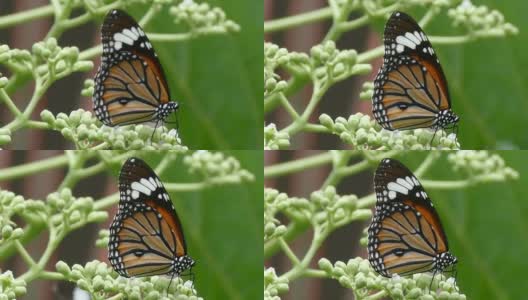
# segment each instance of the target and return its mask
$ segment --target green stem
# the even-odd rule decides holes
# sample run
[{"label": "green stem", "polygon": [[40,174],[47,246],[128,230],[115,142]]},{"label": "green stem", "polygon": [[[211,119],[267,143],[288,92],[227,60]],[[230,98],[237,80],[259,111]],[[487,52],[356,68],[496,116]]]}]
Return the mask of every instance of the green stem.
[{"label": "green stem", "polygon": [[328,277],[328,276],[326,272],[322,270],[312,269],[307,269],[306,271],[305,269],[304,275],[308,277],[317,278],[324,278]]},{"label": "green stem", "polygon": [[[309,223],[294,222],[289,224],[285,233],[282,237],[285,241],[290,241],[294,239],[301,234],[305,233],[307,228],[309,227]],[[273,239],[264,244],[264,259],[271,257],[275,253],[280,250],[280,245],[277,239]]]},{"label": "green stem", "polygon": [[264,167],[264,178],[270,178],[283,176],[292,173],[294,173],[311,168],[330,163],[332,160],[332,154],[329,152],[325,152],[318,154],[292,161]]},{"label": "green stem", "polygon": [[338,171],[342,168],[346,166],[353,152],[339,151],[329,151],[332,155],[332,170],[327,177],[320,189],[322,190],[331,185],[336,185],[344,176]]},{"label": "green stem", "polygon": [[307,106],[302,114],[299,118],[295,119],[293,123],[289,125],[285,128],[279,131],[282,133],[288,133],[290,136],[302,130],[307,123],[309,118],[322,98],[322,97],[328,88],[328,84],[320,85],[316,83],[314,85],[314,90]]},{"label": "green stem", "polygon": [[91,59],[102,54],[103,49],[101,44],[94,46],[83,51],[79,53],[79,60],[84,60]]},{"label": "green stem", "polygon": [[324,126],[319,124],[315,124],[309,123],[304,126],[305,131],[309,132],[322,133],[330,133],[330,130]]},{"label": "green stem", "polygon": [[26,125],[26,127],[34,129],[50,129],[50,127],[48,123],[40,121],[37,121],[29,120]]},{"label": "green stem", "polygon": [[300,117],[296,110],[293,107],[283,93],[279,93],[279,98],[283,106],[286,110],[293,120],[299,119]]},{"label": "green stem", "polygon": [[[32,240],[42,232],[45,228],[45,224],[29,224],[24,228],[24,232],[22,236],[19,240],[22,244],[25,244]],[[14,255],[17,249],[13,240],[4,243],[0,245],[0,261],[4,261]]]},{"label": "green stem", "polygon": [[314,226],[314,234],[311,245],[302,260],[301,263],[293,267],[291,270],[280,276],[281,279],[285,279],[291,281],[302,276],[310,264],[317,251],[320,247],[328,234],[328,231],[324,230],[322,232],[320,228]]},{"label": "green stem", "polygon": [[138,23],[142,28],[146,28],[146,25],[150,22],[157,12],[156,5],[151,5],[147,11],[139,21]]},{"label": "green stem", "polygon": [[100,199],[100,200],[94,202],[94,211],[101,210],[116,204],[119,200],[119,193],[115,193],[111,195],[110,195]]},{"label": "green stem", "polygon": [[211,34],[220,34],[227,33],[226,29],[221,26],[213,26],[201,29],[198,29],[193,32],[181,33],[166,34],[160,33],[146,33],[151,41],[170,42],[177,42],[189,40],[200,35]]},{"label": "green stem", "polygon": [[414,175],[417,177],[422,177],[423,175],[439,157],[440,153],[432,150],[418,168],[414,171]]},{"label": "green stem", "polygon": [[21,116],[22,114],[21,112],[10,97],[3,88],[0,88],[0,99],[4,99],[3,100],[7,107],[11,112],[13,114],[17,117]]},{"label": "green stem", "polygon": [[476,36],[470,35],[462,35],[458,36],[433,36],[429,37],[431,43],[435,44],[435,45],[439,44],[448,45],[457,44],[461,44],[469,42],[474,40]]},{"label": "green stem", "polygon": [[363,171],[369,168],[370,168],[370,162],[367,160],[362,160],[362,161],[353,165],[347,166],[340,168],[337,172],[342,176],[349,176]]},{"label": "green stem", "polygon": [[300,14],[277,19],[264,22],[264,32],[265,34],[290,28],[304,25],[328,19],[332,17],[332,11],[330,7],[323,8]]},{"label": "green stem", "polygon": [[430,23],[435,15],[436,15],[437,11],[436,9],[428,9],[424,16],[423,16],[419,22],[420,27],[423,29]]},{"label": "green stem", "polygon": [[365,15],[352,21],[345,22],[338,25],[339,30],[342,31],[350,31],[359,28],[359,27],[367,25],[371,18],[367,15]]},{"label": "green stem", "polygon": [[27,163],[22,165],[17,166],[3,169],[0,173],[0,181],[14,179],[43,171],[49,170],[55,168],[66,166],[68,162],[66,155],[60,155],[54,157],[40,160],[36,162]]},{"label": "green stem", "polygon": [[28,22],[29,20],[33,20],[44,17],[52,16],[54,11],[52,4],[28,10],[7,15],[0,16],[0,29]]},{"label": "green stem", "polygon": [[49,225],[50,230],[47,247],[40,258],[37,264],[31,268],[25,273],[21,275],[18,279],[25,280],[27,282],[31,281],[39,277],[40,273],[44,270],[50,258],[54,251],[58,246],[64,237],[63,235],[58,235],[55,229]]},{"label": "green stem", "polygon": [[18,252],[24,261],[28,266],[30,269],[36,265],[36,263],[31,256],[23,246],[19,240],[15,240],[14,243],[15,246]]},{"label": "green stem", "polygon": [[293,265],[294,266],[296,266],[300,264],[300,260],[297,257],[293,252],[289,246],[284,240],[282,237],[278,237],[279,243],[285,255],[289,258]]},{"label": "green stem", "polygon": [[49,280],[53,280],[57,281],[62,280],[67,280],[63,274],[56,272],[46,271],[42,271],[39,276],[40,279]]},{"label": "green stem", "polygon": [[382,45],[375,48],[362,53],[358,54],[357,58],[357,62],[360,63],[364,63],[379,57],[383,56],[384,52],[384,46]]},{"label": "green stem", "polygon": [[[287,81],[286,87],[283,91],[282,94],[286,97],[294,94],[307,84],[305,83],[309,82],[309,77],[303,76],[295,76],[291,78]],[[271,111],[277,107],[280,103],[279,94],[281,93],[275,93],[264,98],[264,113]]]}]

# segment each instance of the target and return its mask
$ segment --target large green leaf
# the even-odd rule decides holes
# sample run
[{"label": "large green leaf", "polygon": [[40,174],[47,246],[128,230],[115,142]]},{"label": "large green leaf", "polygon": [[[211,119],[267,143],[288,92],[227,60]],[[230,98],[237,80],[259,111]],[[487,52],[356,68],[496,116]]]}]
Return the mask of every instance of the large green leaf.
[{"label": "large green leaf", "polygon": [[[183,42],[160,42],[154,43],[170,85],[172,97],[181,103],[181,109],[178,115],[183,143],[193,149],[262,149],[262,125],[263,119],[262,96],[262,78],[263,50],[262,46],[263,28],[263,3],[254,1],[225,0],[221,1],[206,1],[212,6],[218,6],[225,10],[227,17],[240,25],[240,32],[227,35],[205,36]],[[168,32],[181,31],[182,25],[175,25],[167,12],[162,12],[146,29],[150,32]]]},{"label": "large green leaf", "polygon": [[[457,268],[457,281],[461,291],[467,295],[469,299],[525,299],[525,293],[524,285],[528,261],[525,256],[528,252],[528,241],[525,236],[528,229],[528,222],[526,218],[528,211],[528,202],[524,200],[526,192],[528,165],[526,158],[527,153],[519,151],[502,151],[498,153],[505,159],[506,164],[517,170],[520,174],[520,180],[512,182],[480,184],[463,190],[451,191],[426,189],[437,209],[447,233],[451,252],[455,254],[459,261]],[[446,160],[442,159],[434,165],[432,169],[423,176],[427,179],[438,180],[454,180],[464,178],[461,174],[453,172]],[[425,157],[425,153],[410,153],[399,158],[413,170],[417,167],[421,158]]]},{"label": "large green leaf", "polygon": [[[459,138],[463,149],[528,148],[528,136],[523,130],[519,129],[528,127],[528,120],[526,113],[528,106],[528,93],[526,85],[528,81],[528,71],[525,67],[528,63],[528,45],[526,41],[528,37],[528,20],[524,12],[528,11],[528,1],[519,1],[480,0],[472,2],[476,5],[486,5],[492,9],[496,9],[503,13],[506,21],[510,22],[519,28],[520,32],[517,36],[480,40],[462,45],[436,46],[449,83],[454,111],[461,116],[459,132]],[[425,30],[432,35],[442,34],[447,31],[451,34],[460,34],[463,30],[447,29],[452,27],[446,15],[442,14]]]}]

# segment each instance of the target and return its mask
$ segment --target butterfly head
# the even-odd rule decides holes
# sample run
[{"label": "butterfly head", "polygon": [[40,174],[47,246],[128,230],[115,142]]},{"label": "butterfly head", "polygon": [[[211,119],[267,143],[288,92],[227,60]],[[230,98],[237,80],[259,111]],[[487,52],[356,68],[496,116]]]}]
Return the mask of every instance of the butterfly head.
[{"label": "butterfly head", "polygon": [[434,129],[444,129],[450,127],[456,126],[459,120],[459,116],[454,113],[451,109],[446,109],[438,112],[436,116],[436,121],[434,125],[433,126]]},{"label": "butterfly head", "polygon": [[189,256],[187,255],[183,255],[175,258],[174,257],[172,269],[173,267],[173,273],[178,276],[184,271],[191,268],[195,265],[195,261]]},{"label": "butterfly head", "polygon": [[163,121],[172,113],[176,111],[179,107],[179,106],[178,102],[173,101],[169,101],[166,103],[164,103],[158,106],[156,110],[157,119]]},{"label": "butterfly head", "polygon": [[440,271],[441,272],[450,267],[450,266],[454,266],[457,262],[457,258],[449,252],[445,252],[438,254],[434,259],[434,270]]}]

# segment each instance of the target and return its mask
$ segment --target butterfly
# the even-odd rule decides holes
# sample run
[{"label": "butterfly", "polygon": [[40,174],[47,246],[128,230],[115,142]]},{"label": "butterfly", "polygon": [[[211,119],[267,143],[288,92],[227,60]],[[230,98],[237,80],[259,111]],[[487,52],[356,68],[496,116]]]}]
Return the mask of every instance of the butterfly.
[{"label": "butterfly", "polygon": [[102,123],[109,126],[127,125],[148,122],[163,123],[168,116],[179,108],[178,102],[169,100],[170,94],[165,75],[156,53],[144,32],[134,19],[122,10],[113,9],[106,15],[101,29],[103,48],[102,61],[94,80],[95,86],[93,97],[94,110],[97,117]]},{"label": "butterfly", "polygon": [[110,235],[108,247],[108,258],[114,270],[123,277],[136,277],[158,275],[171,275],[171,281],[173,276],[180,276],[182,272],[193,267],[195,262],[188,254],[181,224],[171,200],[161,181],[151,168],[143,161],[137,158],[129,158],[122,167],[119,179],[120,200],[118,210],[110,227]]},{"label": "butterfly", "polygon": [[402,12],[394,12],[386,23],[384,34],[384,44],[385,50],[383,64],[374,80],[374,93],[372,99],[372,111],[377,122],[384,128],[388,130],[400,130],[422,128],[430,128],[436,131],[440,129],[455,128],[460,118],[451,109],[451,103],[446,79],[440,63],[428,38],[418,24],[408,15]]},{"label": "butterfly", "polygon": [[420,183],[410,170],[397,160],[391,159],[383,159],[376,170],[374,178],[374,185],[377,201],[373,218],[368,230],[368,260],[375,271],[384,277],[391,277],[394,273],[403,276],[426,272],[440,273],[457,263],[457,258],[449,252],[448,241],[437,213],[430,199]]}]

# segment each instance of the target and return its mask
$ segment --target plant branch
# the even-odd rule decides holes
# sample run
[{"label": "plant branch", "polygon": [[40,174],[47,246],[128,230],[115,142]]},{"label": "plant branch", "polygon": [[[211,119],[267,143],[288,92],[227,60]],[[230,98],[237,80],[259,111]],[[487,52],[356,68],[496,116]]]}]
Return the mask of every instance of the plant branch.
[{"label": "plant branch", "polygon": [[273,165],[264,167],[264,178],[270,178],[283,176],[292,173],[311,168],[320,166],[332,162],[332,154],[329,152],[324,152],[319,154],[318,154],[292,161]]},{"label": "plant branch", "polygon": [[303,13],[296,15],[268,21],[264,21],[264,33],[270,33],[291,28],[316,22],[331,18],[332,16],[332,11],[330,7],[323,8]]},{"label": "plant branch", "polygon": [[4,181],[21,177],[55,168],[66,166],[68,162],[66,155],[59,155],[54,157],[53,157],[13,167],[2,169],[2,172],[0,172],[0,181]]},{"label": "plant branch", "polygon": [[47,5],[27,10],[7,15],[0,16],[0,29],[24,23],[29,20],[33,20],[38,19],[44,17],[48,17],[53,15],[54,10],[52,5]]}]

